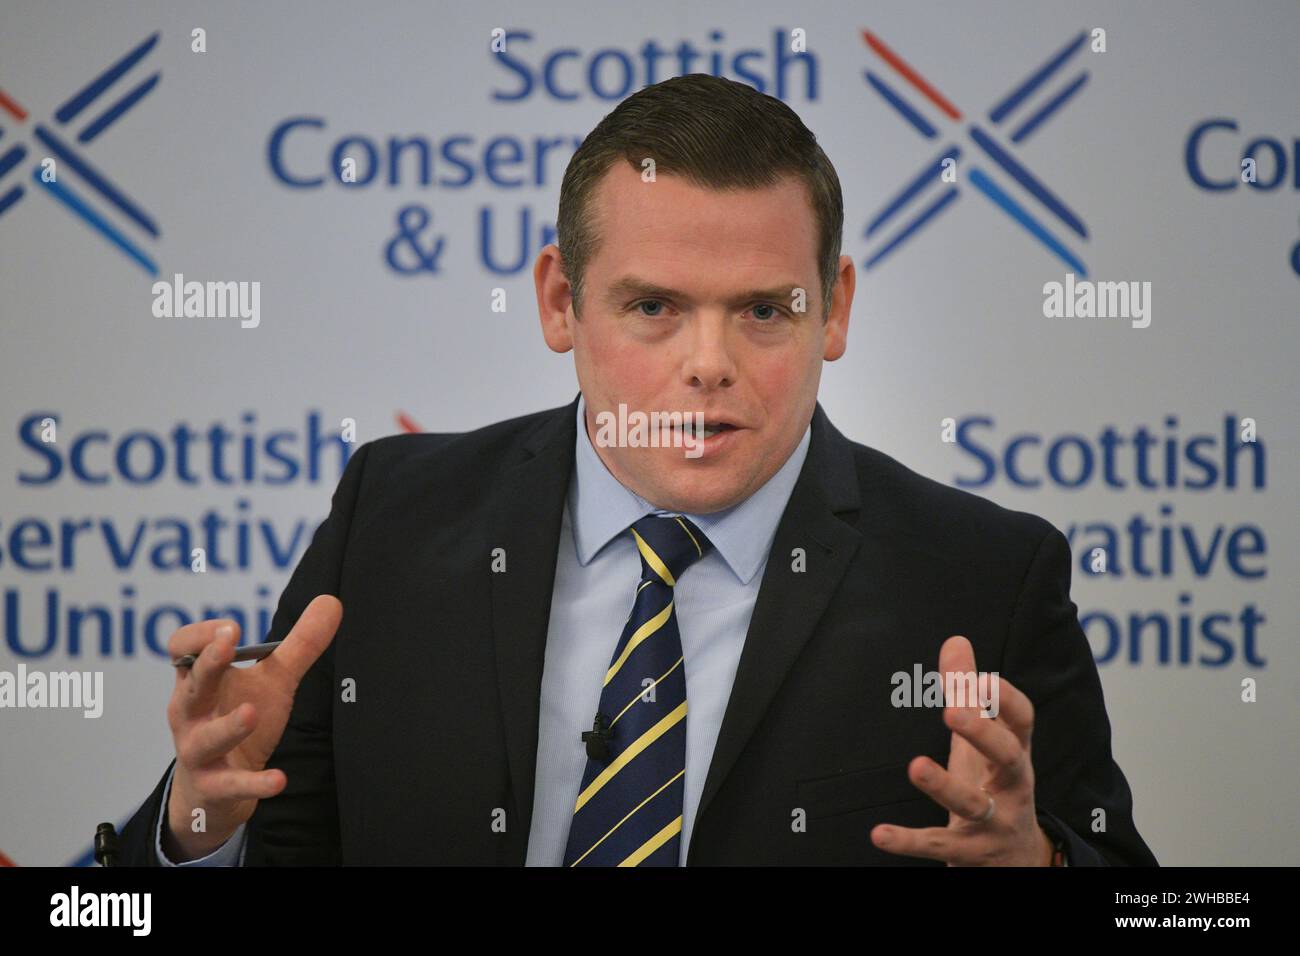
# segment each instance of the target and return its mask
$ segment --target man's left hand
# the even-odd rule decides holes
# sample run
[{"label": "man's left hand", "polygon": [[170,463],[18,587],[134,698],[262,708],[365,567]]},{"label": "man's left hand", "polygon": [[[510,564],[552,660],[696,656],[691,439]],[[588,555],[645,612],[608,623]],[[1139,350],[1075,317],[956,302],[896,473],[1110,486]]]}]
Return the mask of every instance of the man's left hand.
[{"label": "man's left hand", "polygon": [[[950,812],[947,827],[913,828],[882,824],[871,831],[872,842],[885,852],[944,861],[953,866],[1051,866],[1054,846],[1037,821],[1030,745],[1034,712],[1028,697],[1002,677],[989,675],[984,679],[997,682],[998,716],[983,717],[979,700],[945,700],[944,721],[952,732],[947,770],[925,755],[916,757],[908,767],[909,781]],[[948,674],[976,674],[973,649],[966,637],[952,636],[941,646],[938,666],[946,688],[950,687]]]}]

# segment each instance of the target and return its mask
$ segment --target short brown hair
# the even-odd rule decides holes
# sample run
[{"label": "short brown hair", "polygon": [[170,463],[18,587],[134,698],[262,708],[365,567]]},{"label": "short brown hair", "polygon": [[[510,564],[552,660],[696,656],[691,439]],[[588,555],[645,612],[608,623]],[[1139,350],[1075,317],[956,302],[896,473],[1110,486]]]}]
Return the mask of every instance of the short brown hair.
[{"label": "short brown hair", "polygon": [[838,268],[843,226],[843,201],[838,175],[811,132],[788,105],[743,83],[696,72],[647,86],[623,101],[592,130],[570,160],[561,185],[557,223],[558,245],[573,295],[575,315],[580,307],[585,269],[599,243],[590,207],[592,192],[613,163],[622,158],[640,173],[644,158],[654,159],[655,171],[680,175],[702,188],[749,189],[775,185],[783,176],[794,175],[805,183],[816,219],[823,319],[827,317]]}]

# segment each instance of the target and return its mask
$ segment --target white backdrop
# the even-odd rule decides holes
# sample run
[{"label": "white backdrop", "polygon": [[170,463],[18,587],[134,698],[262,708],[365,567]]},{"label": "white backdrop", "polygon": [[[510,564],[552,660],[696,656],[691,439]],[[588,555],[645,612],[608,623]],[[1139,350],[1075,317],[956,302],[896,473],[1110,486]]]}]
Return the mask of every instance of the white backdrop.
[{"label": "white backdrop", "polygon": [[[996,473],[972,490],[1068,527],[1142,521],[1172,527],[1172,568],[1135,575],[1124,541],[1105,575],[1076,570],[1073,592],[1100,663],[1118,760],[1134,788],[1136,823],[1162,863],[1296,864],[1297,402],[1300,269],[1300,8],[1295,3],[997,4],[826,3],[811,9],[773,2],[617,4],[10,3],[0,28],[0,580],[4,600],[0,671],[103,671],[104,716],[54,709],[0,709],[0,850],[20,864],[62,864],[83,858],[99,820],[125,821],[171,756],[164,711],[173,673],[145,635],[150,618],[158,646],[182,619],[216,609],[268,614],[339,477],[340,446],[324,438],[311,475],[311,420],[327,436],[354,418],[360,442],[398,431],[401,413],[426,430],[461,430],[568,401],[577,389],[570,359],[547,352],[539,334],[529,269],[555,218],[560,179],[573,146],[620,98],[646,82],[645,44],[662,49],[654,79],[676,74],[683,40],[702,53],[689,70],[722,72],[781,94],[816,134],[839,171],[846,199],[845,251],[861,263],[847,356],[825,369],[821,401],[841,431],[949,484],[981,474],[975,446],[997,457]],[[1043,286],[1076,271],[1098,280],[1150,282],[1151,323],[1044,317]],[[260,282],[260,322],[154,316],[153,272],[165,279]],[[954,199],[869,269],[865,265],[950,185],[937,180],[868,238],[866,226],[949,145],[959,146]],[[1021,434],[1015,461],[1024,477],[1047,476],[1047,448],[1065,436],[1055,463],[1067,478],[1079,469],[1081,438],[1098,457],[1087,483],[1023,487],[1008,479],[1001,454]],[[1255,420],[1259,443],[1238,453],[1235,488],[1220,474],[1204,489],[1199,457],[1224,463],[1224,418]],[[1065,49],[1064,62],[1003,120],[989,115],[994,106]],[[1122,455],[1142,426],[1157,438],[1148,489]],[[1173,628],[1164,659],[1153,633],[1132,642],[1131,615],[1161,614]],[[1113,488],[1104,478],[1100,435],[1108,426],[1124,438]],[[425,254],[442,238],[435,272],[421,271],[398,226],[404,214]],[[1161,469],[1166,437],[1178,436],[1179,480],[1166,487]],[[1002,195],[1063,246],[1059,254],[994,199]],[[206,574],[191,573],[188,554],[216,528]],[[357,158],[360,185],[340,185],[332,172],[339,158]],[[946,418],[967,424],[967,447],[941,441]],[[193,434],[186,465],[177,465],[176,428]],[[1081,530],[1073,543],[1086,567],[1096,533]],[[215,468],[209,428],[232,433]],[[1023,136],[1019,130],[1060,95],[1061,106]],[[392,138],[411,142],[389,181]],[[258,453],[247,481],[240,453],[246,436]],[[492,29],[508,30],[505,56],[490,51]],[[1245,155],[1256,161],[1256,184],[1240,181]],[[55,442],[42,442],[39,421],[56,420]],[[491,310],[493,289],[505,289],[507,311]],[[54,158],[55,183],[41,182],[44,159]],[[194,28],[205,30],[206,53],[192,50]],[[1242,701],[1244,680],[1256,682],[1257,702]],[[1207,568],[1188,564],[1187,536]],[[807,55],[790,52],[801,28]]]}]

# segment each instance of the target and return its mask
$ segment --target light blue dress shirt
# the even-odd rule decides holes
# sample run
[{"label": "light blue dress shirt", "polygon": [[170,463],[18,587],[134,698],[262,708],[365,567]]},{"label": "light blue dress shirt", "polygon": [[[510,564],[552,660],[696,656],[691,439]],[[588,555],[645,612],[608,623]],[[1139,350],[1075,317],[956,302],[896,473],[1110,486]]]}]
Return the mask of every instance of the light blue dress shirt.
[{"label": "light blue dress shirt", "polygon": [[[633,601],[640,578],[640,558],[628,527],[648,513],[677,514],[653,506],[620,483],[602,463],[586,432],[584,399],[578,401],[575,463],[562,519],[542,681],[534,799],[526,862],[530,866],[560,866],[587,757],[579,734],[589,729],[598,707],[602,682]],[[683,650],[688,702],[685,780],[680,864],[685,864],[696,813],[776,529],[805,460],[811,437],[807,428],[793,453],[770,480],[743,502],[721,512],[689,516],[715,547],[681,576],[673,591]],[[243,863],[244,831],[242,825],[226,844],[205,857],[181,866],[217,866]],[[161,827],[156,851],[162,865],[172,865],[161,852]]]}]

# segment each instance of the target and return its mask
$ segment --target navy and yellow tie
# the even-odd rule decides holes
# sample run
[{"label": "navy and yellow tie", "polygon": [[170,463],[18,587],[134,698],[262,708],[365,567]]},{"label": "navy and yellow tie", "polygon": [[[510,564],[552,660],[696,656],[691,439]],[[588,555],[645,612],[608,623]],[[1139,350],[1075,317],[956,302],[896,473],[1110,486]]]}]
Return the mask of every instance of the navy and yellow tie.
[{"label": "navy and yellow tie", "polygon": [[563,859],[566,866],[678,866],[680,852],[684,786],[687,702],[684,658],[674,605],[674,585],[683,572],[712,547],[698,527],[684,517],[649,514],[630,526],[640,556],[642,571],[633,606],[606,673],[593,730],[583,734],[588,756]]}]

